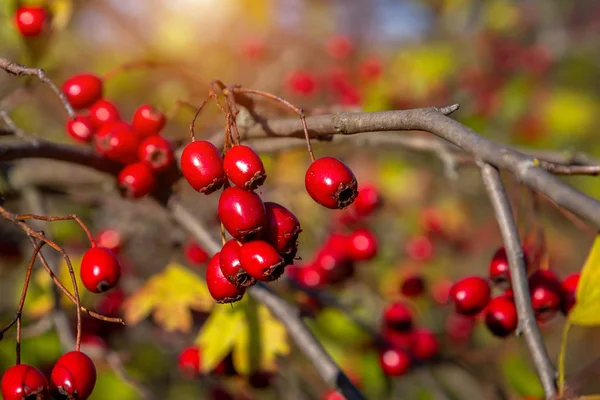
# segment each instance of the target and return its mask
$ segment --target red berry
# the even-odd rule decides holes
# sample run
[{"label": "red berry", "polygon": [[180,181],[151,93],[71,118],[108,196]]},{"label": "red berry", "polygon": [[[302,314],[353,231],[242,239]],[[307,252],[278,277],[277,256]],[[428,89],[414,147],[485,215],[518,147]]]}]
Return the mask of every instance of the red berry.
[{"label": "red berry", "polygon": [[302,286],[308,288],[316,288],[320,287],[326,283],[326,277],[324,271],[321,269],[316,267],[315,265],[310,264],[308,265],[299,267],[295,267],[289,271],[293,271],[294,279]]},{"label": "red berry", "polygon": [[386,327],[394,331],[405,332],[411,330],[413,325],[413,313],[405,304],[401,303],[393,303],[388,305],[384,311],[383,318],[384,323]]},{"label": "red berry", "polygon": [[240,259],[243,269],[251,276],[257,280],[264,281],[273,281],[280,277],[284,270],[285,262],[276,249],[267,242],[260,240],[256,240],[243,244],[240,250]]},{"label": "red berry", "polygon": [[49,399],[49,383],[43,373],[36,368],[26,364],[19,364],[11,367],[4,372],[1,382],[1,388],[3,399],[8,400],[36,399],[40,400]]},{"label": "red berry", "polygon": [[563,280],[561,284],[562,292],[562,296],[561,311],[566,315],[576,303],[576,292],[580,277],[580,273],[575,273],[568,276]]},{"label": "red berry", "polygon": [[21,6],[16,10],[15,17],[15,22],[21,35],[27,37],[33,37],[41,35],[45,28],[48,18],[47,10],[43,7],[35,6]]},{"label": "red berry", "polygon": [[409,351],[414,345],[414,338],[412,330],[406,331],[400,331],[391,329],[387,326],[384,326],[381,333],[383,338],[387,344],[393,347],[407,351]]},{"label": "red berry", "polygon": [[406,277],[402,283],[401,288],[401,293],[405,296],[411,298],[420,296],[424,292],[425,288],[425,283],[421,275],[411,275]]},{"label": "red berry", "polygon": [[116,121],[107,123],[100,127],[95,137],[95,147],[97,152],[110,159],[125,164],[133,163],[138,161],[138,150],[141,139],[128,124],[120,121]]},{"label": "red berry", "polygon": [[125,196],[129,198],[139,198],[144,196],[151,192],[155,185],[155,177],[151,169],[144,163],[139,162],[127,165],[121,171],[118,176],[118,183]]},{"label": "red berry", "polygon": [[220,267],[223,274],[230,282],[239,287],[248,287],[253,285],[256,283],[255,279],[248,274],[242,267],[242,264],[240,259],[241,255],[241,250],[242,244],[233,239],[226,242],[223,246],[220,253]]},{"label": "red berry", "polygon": [[450,291],[453,285],[452,281],[448,279],[441,279],[436,281],[431,285],[430,289],[430,293],[432,297],[438,304],[443,305],[447,304],[449,299]]},{"label": "red berry", "polygon": [[207,286],[211,295],[216,301],[218,303],[232,303],[241,300],[245,292],[245,289],[237,287],[226,279],[221,270],[220,263],[220,252],[213,255],[208,264],[206,271],[206,278]]},{"label": "red berry", "polygon": [[202,140],[197,140],[186,145],[181,156],[181,169],[185,178],[194,189],[205,194],[209,194],[221,188],[226,180],[223,163],[223,159],[219,151],[212,143]]},{"label": "red berry", "polygon": [[372,259],[377,255],[378,247],[378,242],[376,236],[369,230],[365,228],[361,228],[356,230],[349,235],[347,239],[348,247],[347,251],[350,257],[355,261],[367,261]]},{"label": "red berry", "polygon": [[318,252],[313,262],[313,264],[324,272],[327,282],[333,284],[340,283],[354,275],[355,266],[353,261],[348,254],[348,248],[347,237],[340,233],[333,233],[328,238],[325,244]]},{"label": "red berry", "polygon": [[71,351],[61,356],[56,362],[52,370],[51,379],[51,383],[58,391],[62,395],[79,400],[85,400],[92,394],[96,381],[96,369],[92,360],[85,354],[79,351]]},{"label": "red berry", "polygon": [[67,131],[71,137],[77,141],[82,143],[86,143],[91,141],[95,130],[94,126],[91,121],[91,119],[87,116],[81,115],[67,121]]},{"label": "red berry", "polygon": [[198,244],[192,240],[189,240],[184,246],[183,250],[185,255],[188,262],[192,264],[198,265],[206,263],[210,258],[207,252]]},{"label": "red berry", "polygon": [[310,166],[306,172],[305,179],[305,186],[307,191],[314,201],[330,209],[342,209],[352,204],[358,194],[356,178],[351,170],[342,162],[332,157],[324,157],[314,161]]},{"label": "red berry", "polygon": [[560,282],[557,276],[551,270],[540,270],[534,272],[529,278],[529,286],[532,304],[537,320],[543,322],[550,320],[554,316],[561,306],[562,290]]},{"label": "red berry", "polygon": [[364,60],[360,65],[359,69],[359,73],[362,79],[366,81],[371,81],[376,79],[380,77],[382,73],[382,61],[375,57],[371,57]]},{"label": "red berry", "polygon": [[381,197],[379,191],[375,186],[366,184],[368,185],[361,185],[359,192],[353,204],[353,207],[356,213],[360,217],[366,217],[372,214],[381,204]]},{"label": "red berry", "polygon": [[166,123],[166,119],[165,115],[150,105],[145,104],[139,107],[135,112],[132,119],[132,125],[134,130],[141,135],[144,136],[156,135],[160,132]]},{"label": "red berry", "polygon": [[113,103],[107,100],[101,99],[89,107],[90,117],[93,124],[98,127],[102,125],[107,123],[119,121],[121,119],[119,110]]},{"label": "red berry", "polygon": [[405,352],[401,350],[393,348],[389,348],[389,349],[382,351],[379,358],[380,364],[384,373],[389,376],[400,376],[406,373],[411,365],[411,361],[409,355]]},{"label": "red berry", "polygon": [[340,60],[348,58],[351,54],[353,50],[353,46],[351,41],[349,37],[339,35],[338,36],[334,36],[329,39],[326,45],[326,49],[329,56],[332,58]]},{"label": "red berry", "polygon": [[422,328],[414,329],[413,336],[413,345],[411,349],[412,355],[417,359],[422,361],[426,361],[431,359],[437,355],[439,350],[439,343],[434,333],[427,329]]},{"label": "red berry", "polygon": [[102,293],[116,286],[120,278],[121,272],[121,268],[117,257],[108,249],[100,247],[94,247],[86,251],[81,262],[81,269],[80,271],[82,282],[87,289],[94,293]]},{"label": "red berry", "polygon": [[143,162],[146,162],[154,172],[162,172],[169,168],[174,162],[174,153],[170,142],[166,139],[158,135],[155,135],[148,137],[142,141],[138,149],[138,159]]},{"label": "red berry", "polygon": [[[71,77],[64,82],[62,89],[70,103],[74,109],[83,109],[91,106],[102,98],[103,90],[103,83],[100,77],[92,74],[79,74]],[[92,123],[96,123],[93,119]]]},{"label": "red berry", "polygon": [[256,193],[246,191],[237,187],[229,187],[224,190],[219,198],[218,209],[218,215],[225,228],[235,239],[242,240],[251,239],[264,230],[267,221],[265,206],[261,199]]},{"label": "red berry", "polygon": [[289,210],[280,204],[273,202],[264,202],[267,219],[267,230],[265,235],[266,239],[287,261],[291,261],[295,257],[297,250],[297,242],[299,234],[302,230],[298,218]]},{"label": "red berry", "polygon": [[511,334],[516,330],[518,322],[518,318],[514,302],[506,296],[502,295],[491,300],[486,308],[485,321],[486,325],[492,334],[498,337],[505,337]]},{"label": "red berry", "polygon": [[125,293],[120,288],[116,288],[109,292],[102,295],[99,299],[96,306],[97,312],[104,315],[113,317],[121,315],[121,310],[126,298]]},{"label": "red berry", "polygon": [[445,323],[445,331],[448,336],[453,342],[458,343],[463,343],[471,337],[475,324],[475,318],[471,317],[464,316],[459,314],[450,314],[447,319]]},{"label": "red berry", "polygon": [[113,229],[103,229],[97,233],[96,238],[96,243],[98,247],[106,248],[115,254],[119,252],[121,248],[123,243],[123,239],[121,234],[117,230]]},{"label": "red berry", "polygon": [[192,378],[198,376],[200,371],[201,362],[201,358],[200,349],[196,346],[191,346],[182,350],[178,358],[178,367],[180,372],[187,377]]},{"label": "red berry", "polygon": [[431,239],[426,236],[416,236],[407,240],[405,247],[408,256],[412,259],[416,261],[426,261],[430,259],[433,255],[434,249]]},{"label": "red berry", "polygon": [[506,252],[504,247],[502,247],[497,250],[492,259],[490,263],[489,270],[489,277],[492,282],[496,285],[501,286],[505,286],[510,285],[510,270]]},{"label": "red berry", "polygon": [[478,276],[469,276],[455,283],[451,289],[450,295],[455,304],[456,312],[463,315],[471,316],[477,314],[485,308],[490,299],[490,288],[486,280]]},{"label": "red berry", "polygon": [[321,400],[346,400],[346,399],[343,395],[338,392],[333,390],[328,390],[323,396]]},{"label": "red berry", "polygon": [[241,145],[237,145],[228,150],[225,154],[223,163],[226,176],[233,184],[243,189],[250,190],[254,190],[263,184],[266,178],[266,174],[264,166],[261,159],[253,149],[247,146]]},{"label": "red berry", "polygon": [[290,91],[300,95],[307,96],[314,94],[317,88],[317,83],[314,77],[311,73],[303,71],[294,71],[288,75],[287,80],[287,85]]}]

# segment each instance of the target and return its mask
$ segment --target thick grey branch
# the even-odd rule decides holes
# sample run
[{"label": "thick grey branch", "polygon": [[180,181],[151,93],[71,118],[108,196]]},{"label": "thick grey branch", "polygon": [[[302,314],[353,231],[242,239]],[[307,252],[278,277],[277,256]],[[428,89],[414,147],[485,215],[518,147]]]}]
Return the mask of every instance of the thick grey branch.
[{"label": "thick grey branch", "polygon": [[522,247],[520,242],[518,230],[515,224],[509,200],[502,183],[499,171],[494,167],[488,164],[483,164],[481,168],[483,180],[495,212],[508,257],[510,270],[512,288],[519,320],[519,327],[523,334],[547,399],[553,398],[556,393],[555,382],[555,370],[547,354],[535,317],[531,302]]}]

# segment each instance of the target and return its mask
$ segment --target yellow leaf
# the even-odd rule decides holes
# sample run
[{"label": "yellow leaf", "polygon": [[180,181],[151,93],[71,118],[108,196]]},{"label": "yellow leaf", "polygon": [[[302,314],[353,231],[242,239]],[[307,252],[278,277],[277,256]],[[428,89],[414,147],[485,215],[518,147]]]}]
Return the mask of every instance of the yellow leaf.
[{"label": "yellow leaf", "polygon": [[600,325],[600,236],[597,236],[593,244],[587,259],[582,270],[576,293],[576,303],[570,313],[569,319],[572,324],[592,326],[593,325]]},{"label": "yellow leaf", "polygon": [[54,0],[50,2],[49,1],[48,5],[52,13],[52,26],[54,30],[61,31],[66,29],[71,19],[73,12],[73,4],[72,0]]},{"label": "yellow leaf", "polygon": [[176,331],[189,332],[192,326],[192,319],[191,310],[208,311],[215,304],[209,293],[205,283],[195,274],[180,264],[171,263],[160,273],[153,276],[125,302],[124,307],[125,321],[130,324],[135,324],[145,318],[151,313],[156,323],[163,327],[167,331]]},{"label": "yellow leaf", "polygon": [[570,89],[558,88],[551,92],[547,101],[543,104],[541,112],[545,125],[557,133],[564,135],[569,138],[576,136],[581,136],[591,132],[590,131],[600,108],[597,102],[593,98],[582,92]]},{"label": "yellow leaf", "polygon": [[276,356],[285,355],[289,353],[290,349],[287,337],[287,333],[285,327],[275,318],[272,315],[265,306],[259,306],[259,317],[261,325],[261,350],[262,348],[261,360],[262,364],[260,369],[267,371],[276,371]]}]

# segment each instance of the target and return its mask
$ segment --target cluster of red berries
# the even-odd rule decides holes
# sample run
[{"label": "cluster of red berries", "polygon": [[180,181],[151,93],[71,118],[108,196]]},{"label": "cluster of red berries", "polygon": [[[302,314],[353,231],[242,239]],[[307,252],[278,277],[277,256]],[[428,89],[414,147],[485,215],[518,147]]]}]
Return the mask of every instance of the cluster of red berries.
[{"label": "cluster of red berries", "polygon": [[[505,337],[511,334],[516,330],[518,323],[518,317],[510,284],[510,272],[505,248],[499,248],[490,262],[488,279],[478,276],[468,276],[456,282],[450,290],[450,296],[454,304],[456,312],[464,316],[472,317],[480,315],[485,319],[485,324],[493,335],[500,337]],[[532,305],[538,322],[547,322],[560,310],[566,315],[575,303],[575,293],[579,278],[579,274],[572,274],[565,278],[562,282],[554,272],[546,269],[538,269],[528,277]],[[503,290],[502,294],[492,298],[489,281],[498,289]]]},{"label": "cluster of red berries", "polygon": [[118,183],[125,195],[131,198],[138,198],[147,194],[154,188],[157,174],[164,173],[175,164],[173,148],[170,142],[159,134],[166,122],[165,116],[150,105],[142,105],[135,111],[131,123],[123,121],[116,105],[110,101],[103,98],[103,80],[94,74],[78,74],[67,79],[63,84],[62,89],[73,108],[77,110],[87,109],[88,114],[81,114],[67,122],[67,131],[72,138],[81,143],[93,143],[96,151],[104,157],[125,165],[118,176]]},{"label": "cluster of red berries", "polygon": [[62,355],[53,366],[49,382],[42,372],[35,367],[25,364],[18,364],[6,370],[2,377],[1,384],[1,389],[4,400],[19,400],[26,399],[49,400],[52,393],[70,399],[85,400],[92,394],[96,381],[96,369],[93,362],[85,353],[78,351],[72,351]]},{"label": "cluster of red berries", "polygon": [[48,21],[48,12],[46,8],[39,6],[32,5],[28,6],[21,6],[17,8],[14,17],[14,22],[20,34],[24,37],[36,37],[41,35],[45,31]]}]

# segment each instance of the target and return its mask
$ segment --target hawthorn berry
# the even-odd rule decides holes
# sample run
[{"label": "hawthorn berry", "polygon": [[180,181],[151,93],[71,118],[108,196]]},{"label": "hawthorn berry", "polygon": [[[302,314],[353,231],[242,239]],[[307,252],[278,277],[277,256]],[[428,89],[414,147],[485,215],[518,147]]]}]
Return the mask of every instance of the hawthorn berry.
[{"label": "hawthorn berry", "polygon": [[209,194],[221,188],[224,184],[226,180],[223,163],[223,159],[218,149],[212,143],[202,140],[196,140],[186,145],[183,151],[180,159],[182,172],[185,178],[188,182],[195,190],[205,194]]},{"label": "hawthorn berry", "polygon": [[334,284],[342,282],[354,275],[355,270],[355,266],[353,261],[350,257],[348,253],[347,237],[340,233],[335,233],[330,235],[325,244],[318,252],[313,262],[315,266],[323,271],[328,283]]},{"label": "hawthorn berry", "polygon": [[377,208],[381,206],[382,202],[380,193],[378,188],[373,185],[368,184],[364,185],[360,185],[359,192],[353,204],[353,207],[356,213],[360,217],[366,217],[372,214]]},{"label": "hawthorn berry", "polygon": [[291,92],[301,95],[305,96],[309,96],[315,93],[317,88],[317,84],[316,80],[313,75],[309,72],[303,71],[294,71],[288,75],[286,85]]},{"label": "hawthorn berry", "polygon": [[367,261],[372,259],[377,255],[378,247],[378,242],[376,237],[373,232],[366,228],[362,228],[356,230],[349,235],[347,239],[348,247],[347,251],[350,257],[355,261]]},{"label": "hawthorn berry", "polygon": [[334,390],[329,390],[323,395],[321,400],[346,400],[346,398],[340,393]]},{"label": "hawthorn berry", "polygon": [[92,124],[91,119],[87,116],[81,115],[67,121],[67,131],[70,136],[75,140],[82,143],[86,143],[92,140],[95,129],[94,125]]},{"label": "hawthorn berry", "polygon": [[203,264],[209,261],[210,257],[206,251],[198,244],[194,240],[189,240],[184,246],[183,250],[186,258],[188,262],[192,264],[197,265]]},{"label": "hawthorn berry", "polygon": [[411,350],[411,354],[417,359],[422,361],[426,361],[431,359],[437,355],[439,351],[439,343],[437,338],[434,333],[427,329],[423,328],[418,328],[413,331],[413,344]]},{"label": "hawthorn berry", "polygon": [[406,331],[399,331],[391,329],[388,326],[384,326],[381,332],[382,337],[389,345],[402,350],[409,351],[414,345],[414,336],[412,330]]},{"label": "hawthorn berry", "polygon": [[532,304],[537,320],[543,322],[550,320],[554,316],[561,306],[562,292],[561,284],[559,279],[555,273],[549,270],[537,269],[529,278],[529,286]]},{"label": "hawthorn berry", "polygon": [[389,376],[400,376],[406,373],[410,367],[411,363],[411,360],[408,354],[404,351],[399,349],[394,348],[390,348],[381,352],[379,358],[380,364],[384,373]]},{"label": "hawthorn berry", "polygon": [[353,203],[358,194],[356,178],[353,173],[346,165],[336,158],[330,157],[323,157],[314,161],[309,167],[306,172],[305,179],[305,186],[307,191],[313,200],[325,207],[332,209],[342,209]]},{"label": "hawthorn berry", "polygon": [[79,400],[85,400],[92,394],[96,381],[96,369],[93,362],[85,353],[78,351],[71,351],[63,355],[58,359],[53,367],[50,380],[53,386],[62,395]]},{"label": "hawthorn berry", "polygon": [[4,400],[14,400],[31,399],[44,400],[49,398],[49,384],[44,374],[35,367],[25,364],[17,364],[7,369],[4,373],[0,384],[2,395]]},{"label": "hawthorn berry", "polygon": [[492,259],[489,266],[489,279],[496,285],[501,286],[505,286],[510,283],[510,270],[506,252],[505,248],[502,247],[497,250]]},{"label": "hawthorn berry", "polygon": [[21,6],[17,8],[15,15],[15,23],[20,34],[25,37],[35,37],[42,34],[47,24],[48,16],[47,10],[43,7],[37,6]]},{"label": "hawthorn berry", "polygon": [[367,81],[371,81],[375,80],[381,76],[382,72],[382,63],[380,59],[375,57],[371,57],[362,61],[359,67],[359,74],[363,80]]},{"label": "hawthorn berry", "polygon": [[113,121],[105,124],[99,128],[95,136],[95,149],[103,156],[112,160],[125,164],[129,164],[138,161],[138,148],[142,139],[133,131],[130,125],[121,121]]},{"label": "hawthorn berry", "polygon": [[242,145],[237,145],[229,149],[225,154],[223,163],[226,176],[233,184],[243,189],[250,190],[254,190],[263,184],[267,176],[261,159],[257,153],[250,147]]},{"label": "hawthorn berry", "polygon": [[412,298],[420,296],[424,292],[425,288],[425,283],[423,277],[419,275],[412,275],[405,277],[401,285],[401,294],[407,297]]},{"label": "hawthorn berry", "polygon": [[450,296],[454,302],[456,311],[459,314],[470,316],[477,314],[485,308],[490,299],[490,288],[486,280],[478,276],[469,276],[458,281],[453,285],[450,291]]},{"label": "hawthorn berry", "polygon": [[157,135],[162,129],[166,122],[166,118],[164,114],[156,109],[152,105],[144,104],[139,107],[135,112],[132,119],[132,125],[134,130],[140,135],[144,136]]},{"label": "hawthorn berry", "polygon": [[405,244],[405,250],[408,256],[412,259],[416,261],[426,261],[430,259],[433,255],[434,249],[433,244],[430,238],[426,236],[414,236],[416,237],[409,238]]},{"label": "hawthorn berry", "polygon": [[485,323],[491,333],[498,337],[505,337],[511,334],[516,330],[518,322],[518,318],[514,301],[505,295],[501,295],[492,299],[487,306],[485,314]]},{"label": "hawthorn berry", "polygon": [[580,273],[574,273],[564,278],[561,284],[562,294],[561,311],[566,315],[576,303],[576,298],[575,296],[580,277]]},{"label": "hawthorn berry", "polygon": [[326,283],[326,277],[324,271],[312,264],[309,264],[305,266],[295,267],[290,267],[290,271],[297,283],[304,287],[309,288],[316,288],[320,287]]},{"label": "hawthorn berry", "polygon": [[274,247],[265,241],[260,240],[256,240],[242,244],[240,251],[240,257],[241,265],[246,272],[252,277],[260,281],[272,281],[277,279],[283,274],[286,263]]},{"label": "hawthorn berry", "polygon": [[326,44],[326,48],[327,52],[330,57],[338,60],[342,60],[348,58],[351,54],[353,50],[353,46],[351,40],[347,36],[337,35],[330,38]]},{"label": "hawthorn berry", "polygon": [[402,332],[406,332],[411,330],[413,326],[413,314],[411,310],[405,304],[401,303],[392,303],[385,308],[383,315],[383,321],[385,326],[390,329],[394,331]]},{"label": "hawthorn berry", "polygon": [[154,172],[162,172],[168,169],[174,162],[174,154],[171,143],[166,139],[158,135],[152,135],[143,140],[139,146],[138,151],[138,159],[143,162],[147,163]]},{"label": "hawthorn berry", "polygon": [[468,340],[471,336],[473,332],[475,324],[475,318],[458,314],[450,314],[445,322],[445,332],[448,337],[452,341],[456,343],[461,344]]},{"label": "hawthorn berry", "polygon": [[220,252],[217,252],[210,260],[206,269],[206,281],[208,289],[211,295],[216,301],[218,303],[232,303],[241,300],[245,292],[245,288],[239,288],[227,280],[221,271],[220,262]]},{"label": "hawthorn berry", "polygon": [[139,162],[137,163],[130,164],[124,167],[119,174],[117,179],[120,187],[125,196],[129,198],[139,198],[145,196],[153,190],[156,181],[154,174],[147,164]]},{"label": "hawthorn berry", "polygon": [[433,299],[440,305],[444,305],[448,303],[449,295],[450,295],[450,291],[453,285],[452,281],[448,279],[439,279],[434,282],[430,287],[430,294]]},{"label": "hawthorn berry", "polygon": [[187,377],[192,378],[198,376],[200,371],[201,361],[201,356],[200,349],[196,346],[187,347],[180,352],[177,363],[180,373]]},{"label": "hawthorn berry", "polygon": [[99,299],[96,306],[97,312],[98,312],[104,315],[113,317],[121,315],[121,310],[126,299],[124,291],[119,288],[115,288],[115,289],[109,292],[102,295]]},{"label": "hawthorn berry", "polygon": [[302,232],[298,218],[289,210],[280,204],[273,202],[264,202],[267,220],[267,227],[265,235],[265,239],[288,261],[292,260],[295,256],[297,251],[297,242],[299,234]]},{"label": "hawthorn berry", "polygon": [[[103,83],[100,77],[93,74],[79,74],[73,76],[66,80],[62,86],[62,90],[65,94],[71,105],[74,109],[83,109],[91,106],[102,98],[103,90]],[[95,124],[96,124],[96,121],[91,121]]]},{"label": "hawthorn berry", "polygon": [[119,121],[121,119],[119,111],[115,104],[109,101],[104,99],[100,99],[90,106],[89,109],[90,117],[92,122],[95,126],[99,127],[107,123]]},{"label": "hawthorn berry", "polygon": [[237,187],[230,187],[223,190],[219,199],[218,206],[218,215],[226,230],[231,234],[233,238],[240,240],[245,240],[253,238],[262,233],[266,225],[267,219],[265,206],[258,194],[244,190]]},{"label": "hawthorn berry", "polygon": [[113,229],[107,228],[109,229],[103,229],[98,232],[95,239],[98,247],[106,248],[115,254],[118,254],[123,244],[123,240],[122,236],[119,231]]},{"label": "hawthorn berry", "polygon": [[82,282],[87,289],[94,293],[103,293],[116,286],[119,281],[121,273],[121,267],[117,258],[110,250],[102,247],[93,247],[86,251],[82,259],[80,273]]},{"label": "hawthorn berry", "polygon": [[256,283],[255,279],[251,276],[242,268],[242,264],[240,259],[241,255],[241,249],[242,245],[234,239],[233,239],[226,242],[223,246],[220,253],[220,267],[223,274],[231,283],[239,287],[248,287],[253,285]]}]

